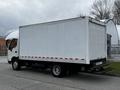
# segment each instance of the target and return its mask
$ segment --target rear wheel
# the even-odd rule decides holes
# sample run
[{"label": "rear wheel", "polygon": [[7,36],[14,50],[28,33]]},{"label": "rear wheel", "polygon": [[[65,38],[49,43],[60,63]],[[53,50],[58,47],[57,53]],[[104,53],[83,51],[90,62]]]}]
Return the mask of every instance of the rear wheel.
[{"label": "rear wheel", "polygon": [[65,72],[66,70],[64,69],[66,68],[62,66],[64,65],[55,64],[57,65],[53,65],[52,68],[52,70],[51,71],[53,76],[58,77],[63,77],[64,76],[66,72]]},{"label": "rear wheel", "polygon": [[20,62],[16,60],[14,61],[12,61],[12,66],[13,70],[20,70],[21,68]]}]

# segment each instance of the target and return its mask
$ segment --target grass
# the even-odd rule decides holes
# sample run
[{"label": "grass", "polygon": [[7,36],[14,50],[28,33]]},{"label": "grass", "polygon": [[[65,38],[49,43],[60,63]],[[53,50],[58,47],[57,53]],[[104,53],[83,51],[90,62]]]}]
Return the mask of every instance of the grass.
[{"label": "grass", "polygon": [[107,74],[113,75],[117,75],[118,76],[119,75],[120,77],[120,62],[109,62],[109,65],[105,67],[106,73]]}]

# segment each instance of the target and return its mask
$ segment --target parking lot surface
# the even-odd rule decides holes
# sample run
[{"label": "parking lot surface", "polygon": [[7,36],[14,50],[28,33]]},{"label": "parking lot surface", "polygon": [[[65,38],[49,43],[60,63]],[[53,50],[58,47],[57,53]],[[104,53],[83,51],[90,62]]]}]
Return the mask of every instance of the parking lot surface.
[{"label": "parking lot surface", "polygon": [[8,64],[7,61],[6,57],[1,57],[0,60],[0,90],[120,90],[120,79],[119,77],[115,77],[100,75],[91,74],[81,73],[62,78],[56,78],[51,75],[49,71],[44,71],[37,69],[31,69],[25,68],[20,71],[13,71],[11,67],[12,66]]}]

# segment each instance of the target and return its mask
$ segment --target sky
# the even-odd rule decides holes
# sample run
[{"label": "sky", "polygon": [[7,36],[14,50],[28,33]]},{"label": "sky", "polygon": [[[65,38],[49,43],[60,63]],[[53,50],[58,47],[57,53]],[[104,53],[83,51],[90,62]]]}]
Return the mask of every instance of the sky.
[{"label": "sky", "polygon": [[44,22],[56,20],[67,18],[78,17],[76,16],[84,15],[88,15],[91,8],[91,6],[94,0],[0,0],[0,36],[2,36],[14,30],[17,30],[19,27],[20,26],[28,24],[30,24]]}]

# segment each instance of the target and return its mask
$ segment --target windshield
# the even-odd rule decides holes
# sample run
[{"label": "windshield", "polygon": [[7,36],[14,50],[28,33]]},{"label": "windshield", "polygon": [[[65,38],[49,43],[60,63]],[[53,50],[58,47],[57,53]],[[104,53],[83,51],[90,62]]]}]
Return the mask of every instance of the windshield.
[{"label": "windshield", "polygon": [[6,43],[7,48],[11,51],[13,50],[13,47],[14,49],[17,45],[17,39],[12,39],[14,40],[7,40]]}]

